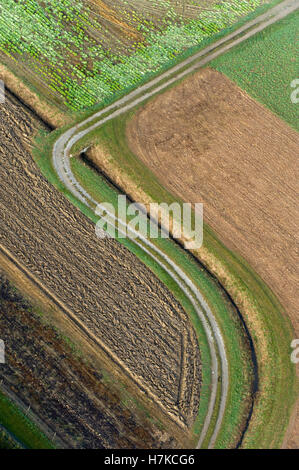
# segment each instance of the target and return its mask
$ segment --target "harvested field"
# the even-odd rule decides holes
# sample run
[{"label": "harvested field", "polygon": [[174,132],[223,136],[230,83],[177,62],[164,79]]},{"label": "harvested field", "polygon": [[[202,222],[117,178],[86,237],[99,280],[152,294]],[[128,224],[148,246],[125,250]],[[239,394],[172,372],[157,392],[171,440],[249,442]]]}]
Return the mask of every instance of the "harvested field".
[{"label": "harvested field", "polygon": [[257,103],[220,73],[205,68],[183,82],[152,101],[139,111],[129,124],[127,134],[130,148],[155,174],[163,185],[186,201],[205,203],[205,220],[215,231],[226,246],[242,255],[276,293],[292,320],[297,332],[299,328],[297,287],[298,269],[298,171],[297,158],[299,139],[298,134],[263,107]]},{"label": "harvested field", "polygon": [[[0,273],[0,332],[6,346],[6,364],[0,367],[0,385],[12,390],[23,403],[30,408],[52,431],[51,438],[55,432],[65,446],[73,448],[126,448],[147,447],[154,448],[162,446],[161,432],[148,422],[143,422],[124,407],[116,390],[111,388],[100,371],[84,362],[55,330],[44,322],[42,317],[38,316],[31,305],[10,285],[4,275]],[[174,442],[168,441],[163,444],[172,446]]]},{"label": "harvested field", "polygon": [[125,248],[113,240],[100,240],[96,238],[93,224],[77,210],[43,178],[33,161],[30,152],[30,139],[40,124],[13,98],[8,95],[6,104],[0,107],[1,122],[0,135],[0,176],[2,183],[0,190],[0,243],[56,297],[64,304],[117,360],[123,370],[158,404],[181,423],[191,425],[197,413],[200,387],[200,364],[197,338],[187,315],[166,287],[137,259]]}]

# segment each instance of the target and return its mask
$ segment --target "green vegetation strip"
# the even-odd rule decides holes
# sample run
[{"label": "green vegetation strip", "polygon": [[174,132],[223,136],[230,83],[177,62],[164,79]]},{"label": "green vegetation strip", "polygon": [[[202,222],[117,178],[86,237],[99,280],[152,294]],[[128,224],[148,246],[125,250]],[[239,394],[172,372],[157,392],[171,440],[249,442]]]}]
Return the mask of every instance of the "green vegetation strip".
[{"label": "green vegetation strip", "polygon": [[299,130],[298,105],[291,102],[291,94],[295,90],[290,86],[294,80],[299,78],[298,74],[299,68],[298,32],[299,18],[299,10],[285,18],[249,39],[211,62],[212,67],[225,74],[247,92],[296,129]]},{"label": "green vegetation strip", "polygon": [[[9,431],[9,434],[12,434],[18,443],[22,443],[24,447],[34,449],[52,449],[54,446],[32,421],[19,410],[10,399],[9,399],[0,391],[0,425]],[[0,448],[1,446],[1,442],[13,447],[17,447],[15,443],[12,443],[12,439],[8,437],[8,433],[5,437],[3,430],[3,435],[0,435]]]}]

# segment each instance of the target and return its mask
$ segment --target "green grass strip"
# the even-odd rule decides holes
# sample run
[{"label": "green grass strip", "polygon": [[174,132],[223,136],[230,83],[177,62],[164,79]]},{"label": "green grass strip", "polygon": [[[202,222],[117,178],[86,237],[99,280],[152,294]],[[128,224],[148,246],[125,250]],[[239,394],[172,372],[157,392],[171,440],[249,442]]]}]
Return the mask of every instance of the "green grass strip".
[{"label": "green grass strip", "polygon": [[[49,440],[38,428],[34,423],[17,408],[14,403],[1,392],[0,393],[0,424],[12,434],[18,442],[23,444],[25,448],[36,449],[51,449],[55,447]],[[7,436],[4,440],[7,441]]]}]

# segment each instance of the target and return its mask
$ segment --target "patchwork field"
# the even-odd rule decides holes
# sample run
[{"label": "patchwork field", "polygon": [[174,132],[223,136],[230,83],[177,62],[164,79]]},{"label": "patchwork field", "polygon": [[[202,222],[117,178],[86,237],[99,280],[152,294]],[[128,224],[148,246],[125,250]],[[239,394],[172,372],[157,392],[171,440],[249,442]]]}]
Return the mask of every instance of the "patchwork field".
[{"label": "patchwork field", "polygon": [[299,137],[293,130],[243,92],[223,75],[210,69],[205,69],[193,75],[176,87],[155,99],[138,112],[128,127],[128,141],[131,149],[170,191],[187,202],[204,202],[206,223],[212,227],[227,247],[242,255],[275,292],[299,329],[298,319],[296,313],[298,309],[297,287],[298,271],[297,235],[298,231],[298,177],[297,156]]},{"label": "patchwork field", "polygon": [[241,17],[253,11],[259,6],[267,2],[260,0],[226,1],[206,0],[204,2],[187,0],[183,2],[171,1],[158,2],[154,0],[133,1],[127,2],[120,0],[77,1],[71,0],[2,0],[0,10],[0,46],[1,60],[6,61],[13,70],[34,85],[35,89],[57,104],[63,104],[72,110],[78,110],[112,98],[115,94],[136,86],[150,73],[157,72],[182,52],[193,46],[199,46],[201,42],[232,25]]},{"label": "patchwork field", "polygon": [[[96,111],[173,65],[244,23],[246,15],[254,17],[268,8],[270,2],[259,0],[230,1],[82,0],[2,0],[0,8],[0,74],[16,96],[7,90],[7,100],[0,108],[0,263],[7,275],[0,273],[0,335],[8,347],[8,361],[0,373],[0,409],[6,402],[1,392],[7,388],[40,419],[42,430],[50,429],[68,447],[92,448],[141,447],[159,448],[197,445],[214,385],[216,401],[202,447],[208,446],[222,406],[221,399],[227,392],[225,410],[215,441],[215,447],[277,447],[282,444],[296,393],[295,368],[290,361],[290,344],[294,334],[289,318],[298,333],[296,283],[298,276],[298,174],[296,160],[299,138],[273,111],[297,129],[296,108],[289,104],[297,65],[295,43],[297,12],[214,61],[209,68],[200,70],[162,92],[142,106],[140,96],[129,110],[96,129]],[[203,248],[189,253],[172,240],[157,239],[153,243],[184,272],[200,292],[218,328],[225,347],[215,352],[222,365],[219,377],[212,371],[210,342],[192,302],[175,281],[147,251],[130,240],[97,239],[95,232],[93,211],[71,194],[74,184],[68,170],[63,184],[52,162],[53,145],[59,135],[70,138],[64,127],[50,134],[46,122],[55,127],[72,122],[78,135],[69,164],[77,182],[98,202],[108,201],[114,205],[119,191],[140,202],[204,202],[205,220]],[[9,424],[0,419],[0,445],[24,445],[25,427],[14,441]],[[298,447],[298,420],[294,414],[284,445]],[[93,113],[84,137],[78,131],[79,121]],[[6,280],[11,279],[26,296],[22,296]],[[56,144],[56,158],[67,159]],[[39,447],[45,436],[35,434]],[[39,135],[32,150],[32,139],[40,129]],[[39,114],[32,113],[18,96]],[[217,70],[224,71],[240,88]]]},{"label": "patchwork field", "polygon": [[0,175],[2,183],[0,191],[0,204],[1,220],[0,244],[7,250],[61,302],[111,356],[136,383],[180,423],[191,424],[197,415],[200,387],[200,363],[197,337],[185,312],[165,286],[137,259],[127,250],[114,240],[97,240],[92,223],[77,210],[41,176],[29,152],[29,142],[38,125],[37,121],[10,96],[1,108],[1,160]]}]

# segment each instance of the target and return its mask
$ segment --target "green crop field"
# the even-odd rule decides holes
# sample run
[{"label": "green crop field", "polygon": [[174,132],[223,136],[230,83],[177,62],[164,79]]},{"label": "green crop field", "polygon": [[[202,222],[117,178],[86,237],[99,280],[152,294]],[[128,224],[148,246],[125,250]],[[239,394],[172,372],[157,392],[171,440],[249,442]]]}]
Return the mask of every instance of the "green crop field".
[{"label": "green crop field", "polygon": [[186,50],[199,44],[235,23],[240,18],[253,11],[265,2],[261,0],[225,1],[188,1],[183,2],[147,0],[126,2],[122,0],[111,1],[37,0],[1,0],[0,13],[0,53],[18,66],[30,81],[47,86],[53,96],[72,110],[79,110],[109,99],[115,94],[136,86],[147,76],[159,71]]},{"label": "green crop field", "polygon": [[299,130],[298,107],[291,99],[291,95],[294,90],[290,85],[294,80],[299,78],[299,60],[298,37],[299,12],[297,11],[235,48],[213,61],[211,65],[219,71],[225,74],[256,99],[268,107],[296,129]]}]

